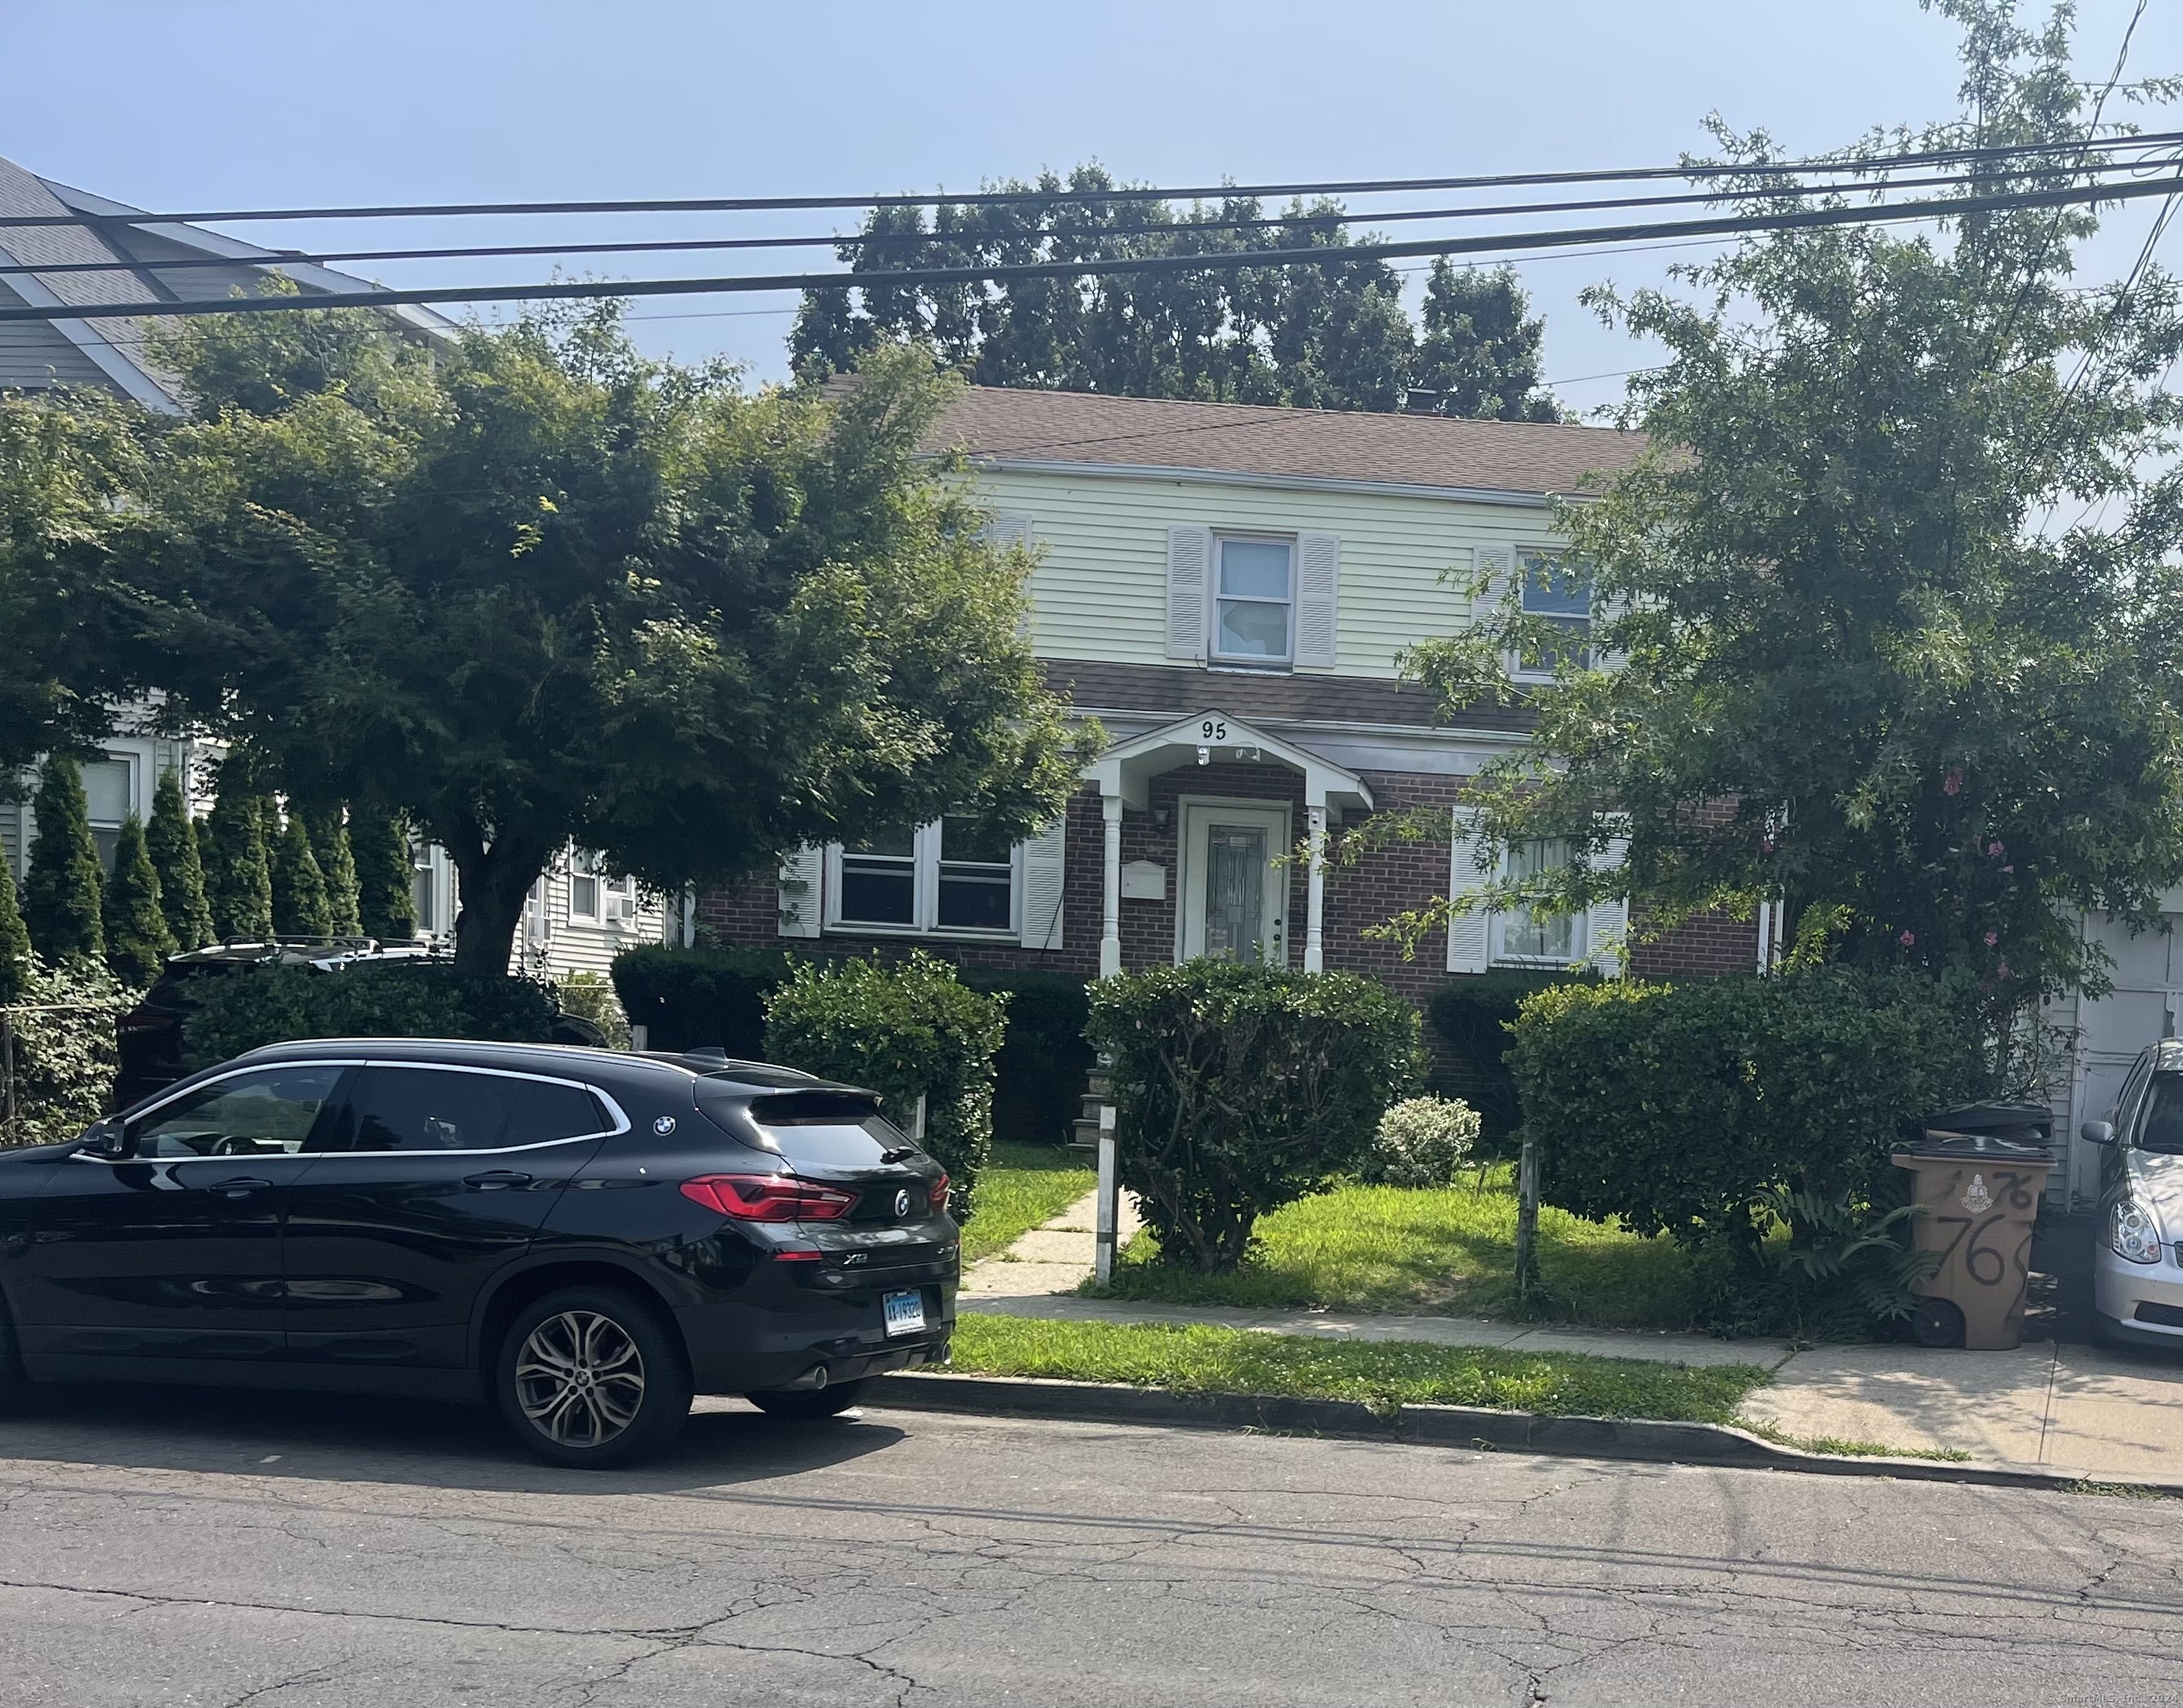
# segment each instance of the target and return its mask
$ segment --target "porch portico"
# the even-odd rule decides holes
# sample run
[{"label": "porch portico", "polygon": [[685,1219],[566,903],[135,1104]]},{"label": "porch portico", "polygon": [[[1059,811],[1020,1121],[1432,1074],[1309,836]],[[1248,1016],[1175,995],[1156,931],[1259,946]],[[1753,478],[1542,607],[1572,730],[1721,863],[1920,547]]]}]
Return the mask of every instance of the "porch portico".
[{"label": "porch portico", "polygon": [[[1308,869],[1303,970],[1323,971],[1325,844],[1330,811],[1372,808],[1371,790],[1356,773],[1216,709],[1197,714],[1114,745],[1083,773],[1099,789],[1104,828],[1099,975],[1108,977],[1121,971],[1122,822],[1125,809],[1147,809],[1152,778],[1181,768],[1239,762],[1280,765],[1302,778]],[[1258,803],[1187,803],[1185,822],[1177,826],[1176,958],[1205,953],[1287,963],[1280,860],[1294,843],[1281,831],[1286,819]]]}]

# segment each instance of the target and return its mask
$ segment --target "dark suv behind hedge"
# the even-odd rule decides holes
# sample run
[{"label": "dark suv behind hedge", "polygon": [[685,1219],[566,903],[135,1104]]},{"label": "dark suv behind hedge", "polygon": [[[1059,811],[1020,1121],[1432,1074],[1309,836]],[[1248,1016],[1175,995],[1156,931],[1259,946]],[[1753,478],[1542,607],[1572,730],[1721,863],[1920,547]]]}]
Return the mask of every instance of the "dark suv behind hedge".
[{"label": "dark suv behind hedge", "polygon": [[883,1118],[874,1094],[762,1065],[558,1047],[410,1040],[334,1040],[269,1047],[197,1074],[96,1126],[81,1141],[0,1155],[0,1291],[7,1310],[0,1387],[63,1379],[138,1379],[388,1394],[492,1403],[530,1449],[561,1465],[618,1465],[659,1449],[682,1425],[693,1393],[745,1394],[770,1412],[817,1418],[848,1406],[868,1376],[944,1358],[953,1320],[959,1244],[941,1166]]}]

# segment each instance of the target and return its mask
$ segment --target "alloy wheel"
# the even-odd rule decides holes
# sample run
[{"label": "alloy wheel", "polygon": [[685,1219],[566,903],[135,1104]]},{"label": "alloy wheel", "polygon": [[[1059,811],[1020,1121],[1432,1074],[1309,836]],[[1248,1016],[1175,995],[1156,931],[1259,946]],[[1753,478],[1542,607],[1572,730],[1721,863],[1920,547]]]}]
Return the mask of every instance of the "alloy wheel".
[{"label": "alloy wheel", "polygon": [[525,1417],[547,1438],[563,1447],[597,1447],[621,1434],[636,1418],[646,1393],[643,1357],[628,1331],[614,1318],[596,1311],[573,1310],[547,1318],[530,1331],[518,1355],[514,1374],[518,1400]]}]

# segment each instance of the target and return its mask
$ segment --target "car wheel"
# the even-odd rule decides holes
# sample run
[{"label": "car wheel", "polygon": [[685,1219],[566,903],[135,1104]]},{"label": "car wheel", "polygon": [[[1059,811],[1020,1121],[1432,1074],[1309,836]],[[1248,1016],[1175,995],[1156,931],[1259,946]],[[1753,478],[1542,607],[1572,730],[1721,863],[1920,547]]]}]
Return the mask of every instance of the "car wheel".
[{"label": "car wheel", "polygon": [[832,1384],[822,1388],[752,1392],[746,1396],[750,1402],[769,1415],[791,1418],[817,1420],[836,1416],[858,1404],[866,1383],[862,1379]]},{"label": "car wheel", "polygon": [[658,1311],[628,1294],[608,1288],[579,1287],[543,1296],[519,1315],[495,1351],[492,1387],[504,1421],[527,1450],[553,1464],[577,1467],[609,1467],[630,1463],[661,1451],[681,1428],[689,1413],[693,1388],[680,1345]]}]

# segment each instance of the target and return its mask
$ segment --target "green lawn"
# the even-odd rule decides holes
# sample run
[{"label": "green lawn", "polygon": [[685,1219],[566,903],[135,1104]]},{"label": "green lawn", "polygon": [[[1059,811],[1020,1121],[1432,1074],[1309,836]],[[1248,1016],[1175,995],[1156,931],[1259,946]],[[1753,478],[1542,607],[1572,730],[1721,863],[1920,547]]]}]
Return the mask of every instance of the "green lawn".
[{"label": "green lawn", "polygon": [[[1513,1251],[1516,1209],[1509,1168],[1502,1165],[1452,1188],[1416,1189],[1351,1185],[1291,1205],[1258,1221],[1253,1257],[1235,1273],[1208,1277],[1160,1266],[1150,1233],[1140,1234],[1123,1257],[1110,1296],[1177,1302],[1494,1316],[1514,1308]],[[1591,1223],[1548,1206],[1541,1210],[1539,1237],[1541,1272],[1551,1314],[1598,1326],[1685,1328],[1691,1323],[1689,1263],[1666,1238],[1641,1239],[1615,1225]]]},{"label": "green lawn", "polygon": [[1095,1187],[1095,1172],[1080,1154],[1061,1147],[996,1142],[989,1165],[979,1174],[973,1190],[973,1214],[964,1230],[962,1255],[965,1265],[1003,1249],[1021,1235],[1050,1220]]},{"label": "green lawn", "polygon": [[1730,1423],[1745,1395],[1768,1380],[1766,1371],[1752,1364],[1697,1367],[1579,1355],[1436,1346],[1419,1343],[1334,1341],[1224,1328],[1045,1321],[970,1313],[959,1317],[953,1342],[953,1370],[965,1373],[1098,1381],[1177,1389],[1356,1400],[1385,1410],[1403,1402],[1480,1405],[1553,1414]]}]

